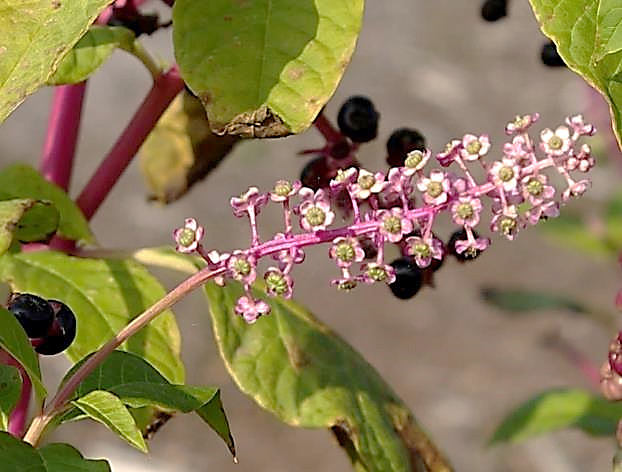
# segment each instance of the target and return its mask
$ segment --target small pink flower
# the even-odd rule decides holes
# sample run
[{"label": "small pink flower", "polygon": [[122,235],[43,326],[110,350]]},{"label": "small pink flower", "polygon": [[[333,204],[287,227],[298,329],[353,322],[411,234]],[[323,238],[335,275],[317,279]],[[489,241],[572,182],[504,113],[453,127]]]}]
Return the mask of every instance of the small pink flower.
[{"label": "small pink flower", "polygon": [[320,189],[315,192],[309,188],[303,187],[299,192],[302,200],[297,210],[301,216],[300,224],[302,228],[308,231],[313,231],[324,230],[333,222],[335,215],[330,206],[329,199],[323,189]]},{"label": "small pink flower", "polygon": [[420,178],[417,184],[417,188],[423,193],[424,202],[430,205],[438,205],[446,202],[448,198],[448,192],[450,189],[451,185],[446,173],[436,170],[432,170],[429,178],[425,177]]},{"label": "small pink flower", "polygon": [[410,236],[405,241],[406,245],[405,250],[406,254],[413,256],[418,267],[423,268],[428,267],[431,263],[433,259],[442,260],[443,256],[443,246],[442,242],[432,236],[427,239],[419,236]]},{"label": "small pink flower", "polygon": [[519,217],[517,209],[515,205],[508,206],[500,212],[495,214],[491,222],[491,228],[493,231],[497,231],[504,235],[508,240],[513,240],[523,225],[521,218]]},{"label": "small pink flower", "polygon": [[520,172],[520,168],[513,159],[505,157],[500,161],[494,162],[490,168],[489,173],[493,183],[503,189],[504,191],[509,192],[516,189]]},{"label": "small pink flower", "polygon": [[547,177],[541,173],[536,175],[528,175],[522,179],[522,191],[525,199],[529,201],[533,205],[540,205],[543,201],[552,199],[555,193],[555,188],[547,184]]},{"label": "small pink flower", "polygon": [[536,205],[529,209],[526,213],[526,217],[528,222],[533,225],[537,224],[540,220],[544,219],[553,218],[559,216],[559,206],[557,202],[550,200]]},{"label": "small pink flower", "polygon": [[264,281],[265,279],[268,294],[272,296],[280,296],[287,299],[291,298],[293,290],[293,280],[288,274],[284,274],[279,268],[273,267],[269,267],[264,276]]},{"label": "small pink flower", "polygon": [[334,242],[329,251],[329,257],[336,260],[337,264],[340,268],[346,268],[351,266],[355,262],[361,262],[365,257],[365,253],[360,243],[356,238],[350,237],[339,237],[332,241]]},{"label": "small pink flower", "polygon": [[517,135],[512,138],[512,143],[505,143],[503,153],[508,157],[515,160],[517,162],[530,156],[528,149],[528,143],[523,135]]},{"label": "small pink flower", "polygon": [[454,246],[456,253],[461,254],[465,253],[469,256],[474,258],[478,256],[482,252],[487,249],[490,244],[490,240],[487,238],[474,238],[472,235],[465,240],[460,240],[456,241]]},{"label": "small pink flower", "polygon": [[390,284],[394,282],[396,277],[394,268],[389,265],[380,264],[371,262],[373,263],[367,263],[362,265],[361,270],[363,274],[360,278],[363,282],[371,284],[378,282],[383,282]]},{"label": "small pink flower", "polygon": [[455,159],[459,155],[459,151],[463,141],[455,139],[446,144],[445,148],[443,152],[436,155],[436,158],[441,165],[441,166],[446,167],[450,165]]},{"label": "small pink flower", "polygon": [[467,161],[475,161],[487,154],[490,148],[490,141],[488,135],[480,135],[479,137],[471,134],[466,134],[462,140],[462,146],[459,152],[462,158]]},{"label": "small pink flower", "polygon": [[298,193],[302,185],[300,181],[294,181],[293,183],[286,180],[280,180],[276,182],[276,183],[272,192],[269,193],[270,199],[274,202],[283,202],[287,200]]},{"label": "small pink flower", "polygon": [[355,183],[357,179],[358,171],[355,167],[351,167],[345,170],[339,169],[338,168],[336,176],[330,181],[330,186],[331,190],[339,190]]},{"label": "small pink flower", "polygon": [[540,147],[545,153],[551,156],[560,156],[567,153],[570,149],[572,142],[570,138],[570,132],[567,126],[559,126],[554,132],[546,127],[540,134],[541,142]]},{"label": "small pink flower", "polygon": [[562,193],[562,201],[568,201],[572,197],[577,197],[583,195],[592,183],[588,180],[582,180],[578,182],[573,182],[569,183],[569,187]]},{"label": "small pink flower", "polygon": [[585,123],[582,114],[577,115],[566,118],[567,125],[571,127],[575,133],[579,135],[586,136],[592,136],[596,131],[595,127],[589,123]]},{"label": "small pink flower", "polygon": [[249,296],[242,296],[237,301],[235,307],[235,313],[243,317],[244,320],[249,324],[255,323],[260,316],[269,314],[271,310],[269,305],[264,300],[256,300]]},{"label": "small pink flower", "polygon": [[529,127],[539,119],[539,113],[535,113],[531,115],[516,116],[514,120],[506,125],[505,130],[506,134],[508,135],[524,133]]},{"label": "small pink flower", "polygon": [[575,154],[573,151],[565,162],[564,166],[567,170],[572,171],[577,169],[582,172],[587,172],[595,165],[595,161],[591,154],[591,149],[588,144],[583,144],[578,154]]},{"label": "small pink flower", "polygon": [[404,211],[400,208],[393,208],[389,210],[380,210],[376,212],[376,219],[379,224],[378,228],[381,234],[389,241],[393,243],[399,242],[401,240],[403,235],[412,232],[413,228],[412,221],[404,216]]},{"label": "small pink flower", "polygon": [[388,182],[385,182],[385,178],[384,174],[379,172],[374,174],[364,169],[360,169],[355,183],[351,185],[351,193],[357,198],[361,200],[367,199],[372,194],[377,194],[383,191],[388,186]]},{"label": "small pink flower", "polygon": [[229,270],[230,276],[236,280],[248,285],[252,284],[255,280],[256,276],[256,262],[254,257],[246,254],[242,251],[236,250],[232,254],[227,261],[227,269]]},{"label": "small pink flower", "polygon": [[198,224],[194,217],[185,219],[184,227],[174,230],[173,234],[173,238],[176,243],[176,251],[183,253],[192,253],[197,249],[204,234],[204,228]]},{"label": "small pink flower", "polygon": [[431,156],[431,152],[428,150],[423,151],[416,149],[408,153],[404,162],[403,171],[404,176],[411,176],[415,173],[423,169]]},{"label": "small pink flower", "polygon": [[385,191],[385,195],[390,198],[396,195],[398,196],[404,193],[409,194],[412,190],[412,186],[406,172],[408,170],[404,167],[394,167],[390,169],[387,177],[388,185]]},{"label": "small pink flower", "polygon": [[466,225],[473,227],[477,225],[479,221],[482,208],[481,200],[478,198],[467,195],[460,197],[450,205],[450,210],[453,221],[458,225]]},{"label": "small pink flower", "polygon": [[250,208],[254,208],[255,214],[258,215],[261,209],[268,201],[268,195],[264,193],[259,193],[258,187],[250,187],[246,192],[238,197],[232,197],[230,201],[235,216],[240,217],[249,211]]}]

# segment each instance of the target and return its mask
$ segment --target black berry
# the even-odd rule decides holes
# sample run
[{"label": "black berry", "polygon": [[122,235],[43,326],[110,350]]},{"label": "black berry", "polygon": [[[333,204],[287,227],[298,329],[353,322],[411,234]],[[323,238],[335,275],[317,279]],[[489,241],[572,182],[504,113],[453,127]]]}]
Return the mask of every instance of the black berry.
[{"label": "black berry", "polygon": [[541,59],[544,65],[551,67],[562,67],[566,66],[563,60],[559,55],[557,51],[556,45],[551,40],[543,45],[541,52]]},{"label": "black berry", "polygon": [[342,106],[339,112],[337,122],[342,133],[353,141],[361,143],[373,140],[377,135],[379,114],[374,107],[373,103],[366,97],[362,96],[352,96]]},{"label": "black berry", "polygon": [[408,128],[401,128],[394,131],[389,138],[386,145],[388,155],[386,159],[388,165],[392,167],[403,166],[406,156],[410,151],[417,150],[425,151],[426,145],[425,137],[417,130]]},{"label": "black berry", "polygon": [[21,325],[29,338],[36,338],[44,336],[50,328],[54,320],[54,312],[52,308],[45,299],[31,294],[21,294],[12,298],[8,306],[8,310],[14,315]]},{"label": "black berry", "polygon": [[486,0],[483,4],[481,10],[481,15],[483,19],[490,22],[494,22],[499,20],[507,15],[507,0]]},{"label": "black berry", "polygon": [[[468,239],[466,231],[463,227],[462,229],[456,231],[451,235],[449,240],[446,245],[448,253],[453,255],[458,261],[463,262],[469,261],[474,259],[478,257],[481,253],[481,251],[476,249],[463,251],[461,254],[456,251],[455,245],[457,241],[466,240]],[[476,240],[479,236],[476,232],[472,230],[473,235]]]},{"label": "black berry", "polygon": [[76,320],[75,316],[69,307],[60,301],[52,300],[48,300],[49,304],[55,313],[55,318],[48,332],[42,338],[39,343],[35,345],[35,351],[44,355],[54,355],[63,351],[69,347],[75,338],[76,332]]},{"label": "black berry", "polygon": [[423,284],[423,275],[422,270],[418,267],[413,259],[404,257],[396,259],[389,264],[395,269],[396,280],[391,284],[389,286],[393,294],[400,299],[409,299],[416,295],[422,286]]},{"label": "black berry", "polygon": [[304,186],[316,190],[328,187],[331,179],[335,176],[336,172],[329,167],[326,157],[317,157],[306,164],[301,173],[300,179],[303,185]]}]

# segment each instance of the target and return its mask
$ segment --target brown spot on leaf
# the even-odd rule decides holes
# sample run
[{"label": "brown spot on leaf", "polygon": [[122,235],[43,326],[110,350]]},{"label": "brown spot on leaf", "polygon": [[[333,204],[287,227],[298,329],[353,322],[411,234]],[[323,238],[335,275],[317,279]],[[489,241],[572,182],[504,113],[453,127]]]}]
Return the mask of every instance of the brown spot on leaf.
[{"label": "brown spot on leaf", "polygon": [[59,0],[52,0],[51,4],[53,9],[57,9],[61,7],[61,1]]},{"label": "brown spot on leaf", "polygon": [[266,106],[265,106],[251,112],[246,112],[239,115],[215,133],[220,134],[234,135],[246,138],[270,138],[283,137],[292,134],[290,129],[284,123],[281,118],[276,115]]},{"label": "brown spot on leaf", "polygon": [[223,18],[224,21],[227,22],[232,22],[233,17],[229,15],[225,15]]},{"label": "brown spot on leaf", "polygon": [[305,71],[303,67],[292,67],[288,72],[289,77],[293,80],[298,80],[303,76]]}]

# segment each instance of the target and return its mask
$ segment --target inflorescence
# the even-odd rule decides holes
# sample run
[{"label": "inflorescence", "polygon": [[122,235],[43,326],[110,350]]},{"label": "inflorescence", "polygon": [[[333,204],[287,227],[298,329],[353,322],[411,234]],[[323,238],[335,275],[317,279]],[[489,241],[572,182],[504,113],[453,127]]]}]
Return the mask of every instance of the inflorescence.
[{"label": "inflorescence", "polygon": [[[298,181],[279,180],[270,192],[263,193],[253,186],[243,194],[230,200],[234,215],[248,218],[251,229],[251,244],[247,249],[224,253],[205,250],[201,243],[204,230],[193,217],[186,219],[185,226],[174,231],[177,252],[197,253],[205,259],[209,269],[217,271],[216,282],[223,285],[228,278],[243,283],[245,294],[237,302],[235,311],[250,324],[271,310],[267,302],[253,298],[251,287],[257,278],[258,262],[269,255],[275,261],[263,274],[269,295],[290,298],[293,290],[292,268],[304,261],[304,247],[325,243],[332,244],[327,255],[336,262],[340,275],[330,283],[340,289],[349,290],[361,283],[394,283],[395,268],[385,262],[385,244],[398,244],[405,255],[411,257],[420,269],[442,260],[446,248],[431,230],[440,213],[448,213],[455,224],[463,228],[464,238],[455,243],[457,254],[477,255],[489,246],[490,240],[477,234],[474,229],[481,221],[485,201],[490,202],[490,228],[512,240],[520,230],[541,220],[559,215],[559,206],[573,197],[582,195],[590,185],[590,180],[575,180],[570,172],[588,172],[594,164],[589,145],[577,143],[581,137],[594,135],[595,129],[578,115],[566,119],[566,125],[541,131],[538,148],[526,132],[538,118],[537,114],[516,117],[504,130],[513,139],[504,145],[501,159],[485,162],[483,158],[490,152],[490,141],[487,135],[465,134],[462,139],[453,140],[435,157],[442,168],[427,170],[432,152],[419,149],[409,152],[403,166],[391,168],[387,175],[353,167],[339,171],[328,187],[315,190],[305,187]],[[261,241],[256,218],[270,201],[282,206],[284,230],[268,240]],[[335,211],[345,209],[352,222],[335,228]],[[367,262],[362,241],[373,244],[375,256]],[[547,174],[557,174],[564,187],[560,192]],[[294,222],[298,223],[303,232],[295,232]]]}]

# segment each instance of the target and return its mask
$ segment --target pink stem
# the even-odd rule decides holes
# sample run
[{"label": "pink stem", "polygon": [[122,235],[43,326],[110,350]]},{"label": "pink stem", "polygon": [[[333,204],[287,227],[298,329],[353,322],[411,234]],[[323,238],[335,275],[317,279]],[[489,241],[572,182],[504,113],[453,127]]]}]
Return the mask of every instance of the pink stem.
[{"label": "pink stem", "polygon": [[329,143],[333,143],[341,141],[343,137],[340,132],[336,129],[324,115],[323,110],[317,117],[313,124],[316,127]]},{"label": "pink stem", "polygon": [[173,66],[167,71],[156,78],[151,89],[123,133],[119,138],[85,187],[77,200],[77,204],[81,208],[87,219],[91,218],[105,199],[113,187],[138,151],[142,144],[172,101],[184,87],[184,83],[179,74],[177,66]]},{"label": "pink stem", "polygon": [[29,404],[31,399],[32,385],[28,376],[24,371],[20,364],[16,365],[19,369],[22,377],[22,388],[19,400],[15,408],[10,414],[8,426],[8,432],[15,437],[21,438],[24,433]]},{"label": "pink stem", "polygon": [[86,82],[73,85],[62,85],[55,88],[49,120],[47,133],[40,164],[41,173],[47,180],[56,184],[65,190],[69,188],[81,118],[83,101],[86,88]]}]

